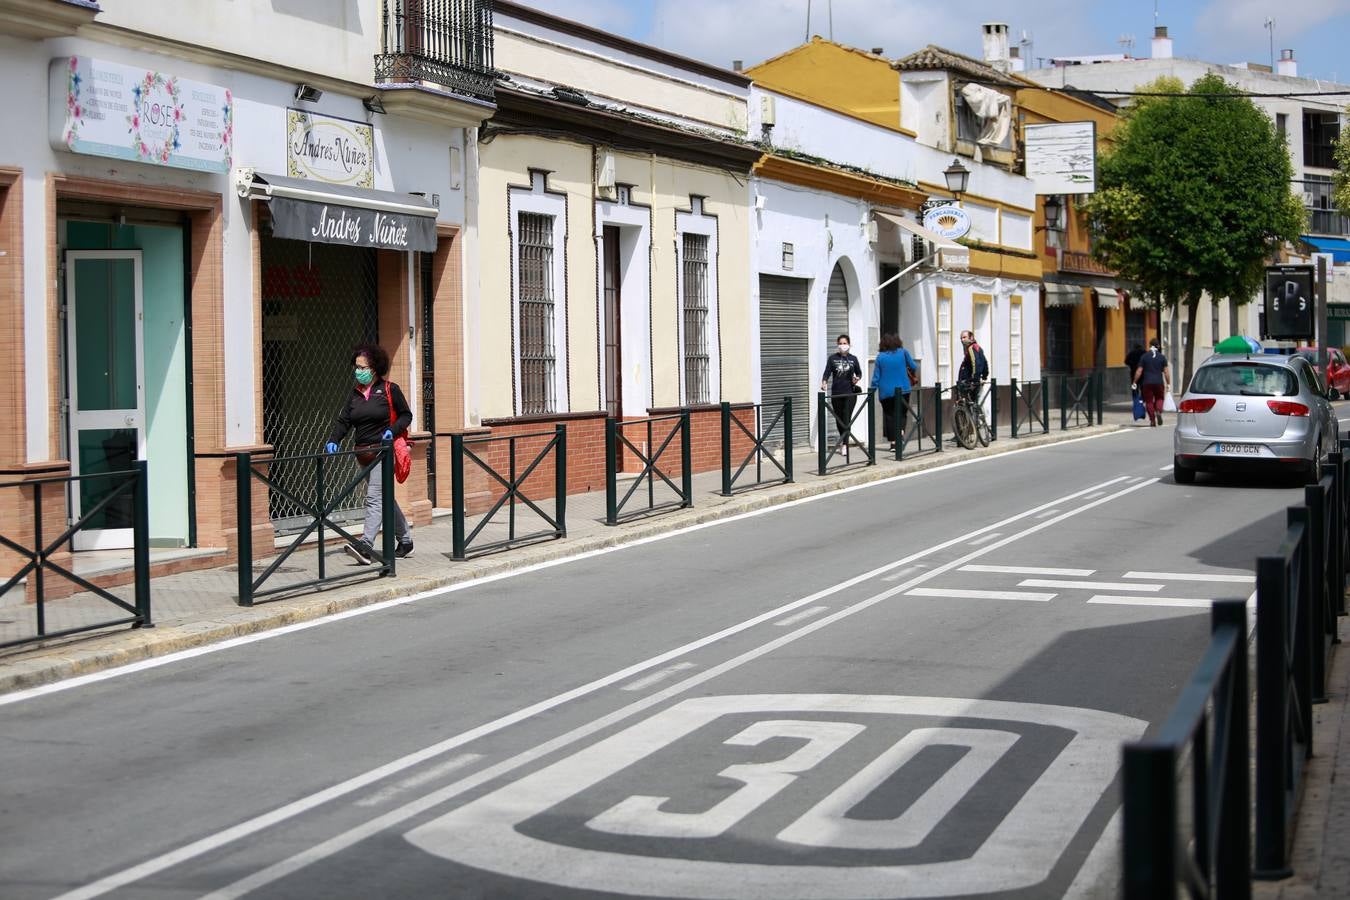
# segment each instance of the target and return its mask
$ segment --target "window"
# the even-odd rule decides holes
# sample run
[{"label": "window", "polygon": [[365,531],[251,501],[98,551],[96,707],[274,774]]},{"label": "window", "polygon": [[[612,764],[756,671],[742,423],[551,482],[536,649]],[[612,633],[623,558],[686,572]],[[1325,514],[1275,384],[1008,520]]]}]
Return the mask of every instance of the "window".
[{"label": "window", "polygon": [[1293,373],[1284,367],[1268,365],[1252,362],[1202,366],[1197,372],[1190,388],[1191,393],[1211,395],[1278,396],[1290,396],[1298,393],[1298,385]]},{"label": "window", "polygon": [[1288,114],[1284,113],[1276,113],[1276,122],[1277,132],[1282,139],[1287,138],[1288,120]]},{"label": "window", "polygon": [[1022,371],[1022,297],[1011,297],[1010,302],[1010,317],[1009,321],[1010,351],[1009,359],[1010,377],[1015,380],[1021,380],[1023,376]]},{"label": "window", "polygon": [[555,323],[555,301],[553,277],[553,216],[534,213],[520,213],[518,238],[519,336],[521,411],[524,415],[554,413],[557,409],[555,386],[556,364]]},{"label": "window", "polygon": [[701,405],[711,402],[710,390],[709,317],[709,271],[708,235],[684,233],[682,244],[682,291],[681,302],[685,403],[689,405]]},{"label": "window", "polygon": [[951,313],[952,301],[949,289],[939,289],[937,304],[935,355],[938,381],[945,385],[951,385],[951,362],[952,330]]},{"label": "window", "polygon": [[[976,144],[988,122],[976,115],[975,111],[959,90],[954,92],[955,114],[957,125],[957,137],[959,141],[966,141],[972,144]],[[1007,128],[1001,141],[996,144],[984,146],[991,146],[995,149],[1001,149],[1008,150],[1012,149],[1012,128]]]},{"label": "window", "polygon": [[1211,346],[1217,345],[1220,341],[1220,318],[1219,301],[1212,298],[1210,302],[1211,312]]},{"label": "window", "polygon": [[1334,154],[1334,146],[1339,136],[1340,128],[1339,114],[1332,112],[1318,112],[1306,110],[1303,113],[1303,129],[1304,165],[1325,168],[1335,168]]},{"label": "window", "polygon": [[1127,355],[1135,346],[1144,347],[1146,343],[1146,333],[1147,311],[1130,309],[1126,312],[1125,333],[1125,345],[1124,350]]},{"label": "window", "polygon": [[1339,235],[1350,234],[1350,219],[1335,208],[1332,177],[1312,174],[1305,174],[1301,182],[1295,182],[1295,190],[1301,189],[1305,206],[1308,210],[1309,220],[1309,233],[1316,234]]}]

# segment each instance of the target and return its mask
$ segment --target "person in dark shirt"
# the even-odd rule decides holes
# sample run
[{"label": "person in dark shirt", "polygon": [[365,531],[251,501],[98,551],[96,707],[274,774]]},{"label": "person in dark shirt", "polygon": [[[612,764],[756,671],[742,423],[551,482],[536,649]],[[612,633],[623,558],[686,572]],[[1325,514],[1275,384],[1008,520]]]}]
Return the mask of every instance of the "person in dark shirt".
[{"label": "person in dark shirt", "polygon": [[960,336],[963,352],[962,362],[958,371],[957,385],[962,390],[970,393],[972,397],[978,397],[978,388],[988,377],[989,371],[986,357],[982,349],[976,341],[972,332],[964,329]]},{"label": "person in dark shirt", "polygon": [[[364,466],[374,460],[383,441],[405,433],[412,423],[412,414],[401,388],[386,379],[390,365],[387,353],[376,344],[362,344],[354,348],[352,360],[355,384],[338,416],[325,447],[327,453],[333,453],[349,431],[353,431],[358,463]],[[353,544],[344,545],[344,549],[362,566],[371,563],[374,557],[373,544],[382,524],[383,486],[381,461],[372,466],[367,485],[363,537]],[[394,497],[387,500],[393,504],[398,540],[395,555],[401,559],[413,554],[413,536],[405,516]]]},{"label": "person in dark shirt", "polygon": [[1170,387],[1170,371],[1167,358],[1160,351],[1158,338],[1150,339],[1150,349],[1140,359],[1134,373],[1134,383],[1141,391],[1151,426],[1161,425],[1164,399],[1166,390]]},{"label": "person in dark shirt", "polygon": [[851,341],[848,334],[839,334],[836,343],[836,353],[829,356],[822,376],[821,391],[829,394],[836,419],[836,427],[842,441],[849,434],[853,411],[856,404],[856,394],[861,390],[857,387],[862,377],[862,369],[858,358],[850,352]]},{"label": "person in dark shirt", "polygon": [[1145,354],[1145,348],[1140,344],[1136,343],[1130,351],[1126,354],[1124,362],[1127,369],[1127,376],[1131,383],[1131,392],[1137,392],[1134,374],[1138,366],[1141,359]]}]

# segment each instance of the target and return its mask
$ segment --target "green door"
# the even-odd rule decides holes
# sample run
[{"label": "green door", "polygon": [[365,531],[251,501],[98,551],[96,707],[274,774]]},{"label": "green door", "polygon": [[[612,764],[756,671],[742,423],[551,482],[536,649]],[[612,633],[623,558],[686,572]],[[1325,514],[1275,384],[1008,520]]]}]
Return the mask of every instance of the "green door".
[{"label": "green door", "polygon": [[142,319],[142,259],[140,250],[67,251],[66,256],[66,315],[70,458],[74,481],[71,493],[72,516],[78,520],[95,513],[74,538],[74,550],[121,549],[132,547],[133,495],[127,490],[99,508],[99,504],[126,479],[115,474],[129,470],[145,451],[145,406]]}]

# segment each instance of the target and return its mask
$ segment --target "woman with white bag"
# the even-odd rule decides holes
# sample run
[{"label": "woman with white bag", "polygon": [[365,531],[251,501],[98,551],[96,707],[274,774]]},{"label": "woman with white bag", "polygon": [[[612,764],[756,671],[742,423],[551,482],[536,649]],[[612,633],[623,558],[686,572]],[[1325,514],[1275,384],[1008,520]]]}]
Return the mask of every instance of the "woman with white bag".
[{"label": "woman with white bag", "polygon": [[1157,426],[1161,424],[1166,399],[1170,398],[1170,371],[1167,359],[1160,351],[1158,338],[1154,337],[1150,340],[1149,349],[1140,360],[1134,374],[1134,381],[1142,394],[1151,426]]}]

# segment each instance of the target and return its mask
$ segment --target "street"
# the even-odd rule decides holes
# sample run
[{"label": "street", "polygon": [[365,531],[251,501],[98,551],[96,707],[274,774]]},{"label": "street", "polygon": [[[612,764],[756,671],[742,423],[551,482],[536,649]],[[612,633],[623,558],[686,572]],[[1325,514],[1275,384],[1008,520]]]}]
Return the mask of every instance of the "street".
[{"label": "street", "polygon": [[0,697],[0,892],[6,898],[672,897],[841,898],[1114,896],[1120,748],[1163,720],[1204,648],[1212,599],[1250,596],[1254,556],[1274,549],[1299,483],[1205,477],[1185,488],[1170,480],[1171,427],[1131,431],[979,459],[789,504],[468,588],[96,678],[69,689]]}]

